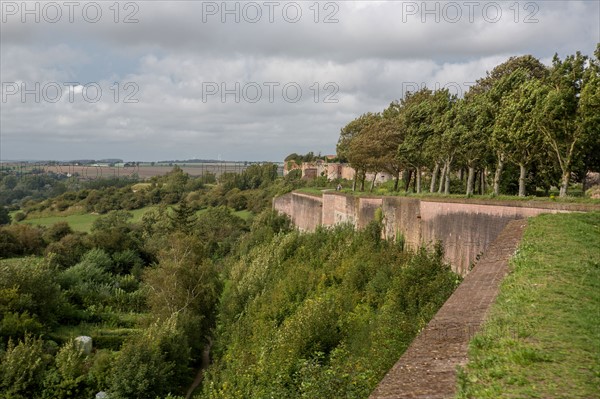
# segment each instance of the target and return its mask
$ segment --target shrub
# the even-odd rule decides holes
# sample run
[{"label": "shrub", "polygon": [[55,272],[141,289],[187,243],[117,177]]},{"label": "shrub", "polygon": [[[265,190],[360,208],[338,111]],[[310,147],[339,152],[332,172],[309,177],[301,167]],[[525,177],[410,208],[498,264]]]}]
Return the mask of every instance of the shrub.
[{"label": "shrub", "polygon": [[9,340],[6,352],[0,357],[0,398],[7,399],[27,399],[32,397],[41,392],[41,381],[43,381],[47,366],[52,358],[43,352],[43,340],[27,334],[24,339],[19,341],[16,345],[12,340]]},{"label": "shrub", "polygon": [[14,221],[19,222],[23,221],[26,217],[26,214],[23,212],[20,211],[14,214]]}]

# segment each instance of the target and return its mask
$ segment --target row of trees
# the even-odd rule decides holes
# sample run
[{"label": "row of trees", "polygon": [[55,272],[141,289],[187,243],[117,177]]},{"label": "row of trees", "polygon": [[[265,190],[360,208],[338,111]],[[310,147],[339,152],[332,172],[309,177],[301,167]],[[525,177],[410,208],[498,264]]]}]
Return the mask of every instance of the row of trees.
[{"label": "row of trees", "polygon": [[402,100],[393,102],[383,112],[365,113],[342,128],[337,147],[338,156],[348,161],[356,170],[363,190],[366,172],[387,172],[395,177],[395,191],[401,174],[405,172],[406,189],[414,174],[416,193],[424,191],[421,180],[424,171],[429,171],[429,191],[450,194],[452,171],[468,171],[466,194],[473,195],[476,179],[481,183],[480,192],[485,193],[488,174],[493,171],[493,194],[500,195],[500,180],[509,163],[519,167],[519,196],[526,196],[526,181],[530,178],[537,187],[560,186],[560,197],[565,197],[573,175],[582,182],[589,171],[600,171],[600,43],[593,58],[577,53],[561,60],[556,54],[549,68],[532,56],[512,57],[495,68],[470,88],[463,98],[458,98],[445,89],[434,91],[424,88],[416,92],[407,92]]}]

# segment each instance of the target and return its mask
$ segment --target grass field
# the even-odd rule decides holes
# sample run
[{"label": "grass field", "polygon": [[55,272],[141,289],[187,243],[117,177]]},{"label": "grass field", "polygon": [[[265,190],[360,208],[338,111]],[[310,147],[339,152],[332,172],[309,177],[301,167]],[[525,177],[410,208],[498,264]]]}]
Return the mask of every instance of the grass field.
[{"label": "grass field", "polygon": [[469,362],[464,370],[459,370],[457,398],[600,398],[600,212],[544,215],[531,219],[519,249],[511,264],[511,272],[502,283],[499,296],[482,331],[473,337],[469,349]]},{"label": "grass field", "polygon": [[[94,221],[102,215],[96,214],[73,214],[75,215],[61,216],[50,216],[37,218],[27,219],[21,222],[30,224],[44,226],[48,227],[58,222],[63,221],[68,222],[72,229],[76,231],[89,232]],[[130,211],[133,215],[132,221],[137,222],[141,221],[143,215],[150,210],[155,208],[155,206],[150,206],[131,211]],[[252,212],[245,210],[231,212],[244,220],[248,220],[252,216]],[[196,212],[198,215],[206,211],[206,209],[202,209]]]},{"label": "grass field", "polygon": [[[74,231],[80,231],[89,232],[94,221],[102,215],[96,214],[73,214],[75,215],[61,216],[52,216],[28,219],[24,220],[23,223],[45,226],[50,226],[57,222],[64,221],[68,223]],[[151,206],[131,211],[130,211],[133,215],[132,222],[139,222],[145,213],[154,208]]]}]

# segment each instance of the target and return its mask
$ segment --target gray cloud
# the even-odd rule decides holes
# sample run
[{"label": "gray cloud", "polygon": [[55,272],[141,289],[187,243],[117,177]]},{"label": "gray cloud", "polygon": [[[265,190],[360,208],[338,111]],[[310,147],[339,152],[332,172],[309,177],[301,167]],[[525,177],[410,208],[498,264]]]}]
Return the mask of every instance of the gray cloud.
[{"label": "gray cloud", "polygon": [[[363,112],[381,110],[405,91],[423,85],[434,88],[447,87],[461,94],[469,85],[511,55],[532,54],[547,62],[556,51],[563,56],[579,50],[591,55],[600,37],[598,2],[575,1],[561,2],[483,2],[474,9],[472,22],[464,2],[428,2],[429,11],[438,7],[439,14],[422,14],[422,2],[319,2],[319,23],[315,23],[314,2],[297,2],[288,8],[300,7],[303,15],[297,23],[288,23],[279,11],[270,24],[264,3],[229,2],[228,8],[238,4],[242,13],[238,24],[227,14],[228,22],[222,24],[219,13],[203,17],[203,12],[222,2],[146,2],[121,3],[117,24],[111,2],[99,2],[103,17],[94,24],[85,21],[79,13],[71,24],[65,15],[55,25],[44,21],[21,23],[19,13],[7,15],[4,1],[0,53],[3,90],[40,83],[42,100],[37,104],[29,93],[23,102],[19,93],[3,96],[0,159],[47,158],[65,159],[114,156],[130,159],[158,159],[196,157],[258,160],[279,159],[291,152],[315,151],[334,152],[340,127]],[[80,87],[73,89],[63,83],[92,83],[103,92],[98,102],[84,101]],[[48,101],[43,86],[54,81],[63,87],[62,97],[54,103]],[[263,13],[259,23],[248,22],[256,3]],[[123,24],[123,17],[134,10],[139,23]],[[338,23],[322,24],[325,16],[334,11]],[[303,91],[297,102],[292,101],[297,87]],[[259,87],[263,96],[252,104]],[[138,103],[125,102],[128,95]],[[222,101],[222,88],[229,90]],[[538,22],[526,23],[527,17]],[[290,90],[281,92],[286,83]]]}]

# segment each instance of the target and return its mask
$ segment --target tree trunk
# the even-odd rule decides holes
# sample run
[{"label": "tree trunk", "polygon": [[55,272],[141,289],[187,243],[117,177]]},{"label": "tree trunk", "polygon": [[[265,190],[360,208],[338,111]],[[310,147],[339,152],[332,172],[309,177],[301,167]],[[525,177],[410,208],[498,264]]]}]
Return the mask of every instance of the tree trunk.
[{"label": "tree trunk", "polygon": [[412,169],[408,169],[404,172],[405,182],[405,186],[404,188],[405,192],[408,192],[410,187],[410,183],[412,178]]},{"label": "tree trunk", "polygon": [[416,170],[415,175],[416,173],[416,193],[421,193],[421,167],[417,167]]},{"label": "tree trunk", "polygon": [[468,170],[467,186],[466,191],[466,195],[468,196],[472,196],[473,194],[474,181],[475,169],[473,166],[469,165]]},{"label": "tree trunk", "polygon": [[438,193],[441,194],[444,186],[445,177],[447,172],[447,163],[444,163],[444,165],[441,172],[438,190]]},{"label": "tree trunk", "polygon": [[559,196],[562,198],[566,197],[570,179],[570,171],[565,171],[567,172],[563,172],[561,181],[560,192]]},{"label": "tree trunk", "polygon": [[526,188],[525,184],[526,174],[526,168],[524,164],[519,164],[520,169],[519,184],[519,197],[525,197],[526,195]]},{"label": "tree trunk", "polygon": [[494,176],[494,189],[493,187],[494,192],[494,196],[498,196],[499,194],[499,190],[500,180],[504,163],[504,156],[505,155],[501,154],[498,159],[496,170]]},{"label": "tree trunk", "polygon": [[437,175],[439,172],[439,162],[436,162],[432,174],[431,182],[430,187],[430,193],[433,193],[435,189],[436,185],[436,181]]},{"label": "tree trunk", "polygon": [[361,178],[361,182],[360,191],[363,192],[364,192],[365,187],[366,171],[362,171]]},{"label": "tree trunk", "polygon": [[374,188],[377,175],[377,173],[374,173],[374,176],[371,183],[370,192],[372,192]]},{"label": "tree trunk", "polygon": [[487,167],[486,167],[482,170],[481,175],[481,195],[485,195],[487,190],[486,180],[487,172]]},{"label": "tree trunk", "polygon": [[450,193],[450,175],[451,167],[451,163],[450,159],[447,163],[447,167],[445,179],[445,186],[444,193],[445,195],[449,195]]},{"label": "tree trunk", "polygon": [[400,176],[400,172],[399,170],[396,174],[395,178],[394,187],[394,192],[397,192],[398,190]]},{"label": "tree trunk", "polygon": [[459,171],[459,179],[462,183],[464,179],[464,171],[462,167],[461,167]]}]

